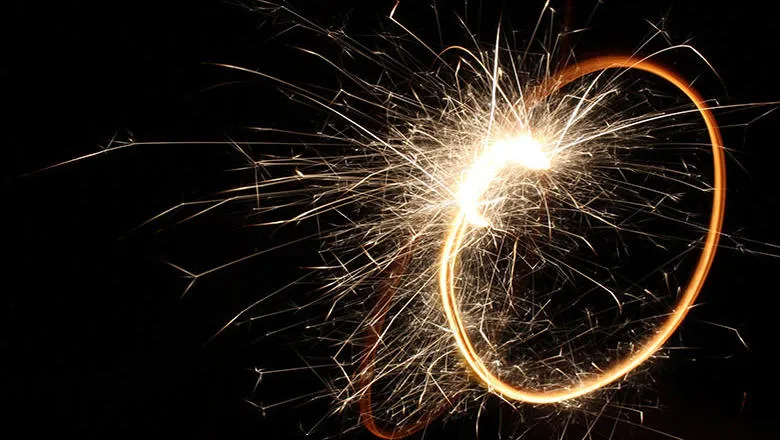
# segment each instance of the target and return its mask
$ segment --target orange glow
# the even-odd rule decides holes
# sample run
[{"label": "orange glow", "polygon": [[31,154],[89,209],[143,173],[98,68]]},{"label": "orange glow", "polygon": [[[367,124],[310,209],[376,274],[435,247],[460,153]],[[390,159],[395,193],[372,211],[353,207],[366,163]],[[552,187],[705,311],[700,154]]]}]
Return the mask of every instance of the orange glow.
[{"label": "orange glow", "polygon": [[359,378],[358,383],[360,388],[365,390],[359,400],[360,420],[364,427],[375,436],[387,440],[396,440],[404,438],[421,431],[442,414],[449,407],[445,404],[437,411],[407,425],[398,425],[388,428],[378,425],[373,413],[373,404],[372,383],[374,372],[374,363],[380,335],[384,325],[384,318],[388,311],[392,299],[401,280],[406,267],[412,255],[414,239],[407,245],[408,252],[404,252],[404,258],[396,261],[389,270],[387,277],[387,282],[370,320],[369,331],[367,335],[369,339],[369,349],[363,357],[359,370]]},{"label": "orange glow", "polygon": [[[440,255],[439,270],[439,287],[443,307],[457,346],[468,367],[487,388],[507,399],[538,404],[559,402],[583,396],[623,378],[649,358],[666,342],[681,323],[696,299],[709,272],[718,244],[722,226],[725,203],[725,159],[720,131],[715,118],[698,92],[686,81],[670,70],[651,61],[635,59],[629,56],[601,56],[569,66],[538,87],[530,96],[545,97],[566,85],[588,74],[609,69],[634,69],[647,72],[662,78],[676,87],[693,102],[705,122],[712,147],[714,175],[712,206],[708,230],[704,246],[689,282],[676,304],[662,325],[630,355],[587,379],[577,383],[562,384],[555,389],[543,390],[519,388],[503,381],[491,372],[476,352],[466,332],[456,297],[455,270],[458,260],[458,253],[463,241],[466,230],[474,223],[474,200],[471,205],[461,205],[453,217]],[[480,217],[476,217],[478,226]]]}]

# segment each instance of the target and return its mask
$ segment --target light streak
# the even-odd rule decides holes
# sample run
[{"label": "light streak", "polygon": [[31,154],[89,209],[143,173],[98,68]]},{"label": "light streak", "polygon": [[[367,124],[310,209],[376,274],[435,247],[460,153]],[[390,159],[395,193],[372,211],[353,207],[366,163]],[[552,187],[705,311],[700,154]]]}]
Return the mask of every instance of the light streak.
[{"label": "light streak", "polygon": [[[359,369],[361,373],[359,377],[360,385],[365,391],[359,400],[360,415],[363,426],[375,436],[387,440],[402,439],[423,430],[434,420],[441,416],[451,403],[446,401],[437,409],[422,416],[416,421],[403,425],[397,425],[391,428],[384,427],[379,424],[373,414],[372,380],[374,373],[374,363],[380,335],[383,331],[384,321],[393,297],[406,267],[411,256],[410,252],[395,263],[387,275],[387,280],[374,315],[370,321],[369,330],[370,346],[369,351],[364,357]],[[407,247],[411,248],[414,244],[413,240]]]},{"label": "light streak", "polygon": [[[699,111],[706,125],[712,146],[714,175],[712,206],[706,239],[696,267],[678,302],[663,324],[636,351],[605,370],[595,373],[590,377],[577,383],[565,384],[557,388],[541,390],[519,388],[507,383],[492,373],[476,352],[468,336],[458,307],[455,278],[457,259],[469,222],[480,225],[485,222],[472,220],[475,202],[462,207],[455,214],[442,250],[439,268],[439,282],[443,307],[458,348],[470,369],[488,389],[509,399],[532,403],[554,403],[579,397],[597,390],[624,377],[653,355],[669,338],[682,322],[699,293],[710,269],[717,247],[722,227],[725,203],[725,160],[719,127],[710,109],[696,90],[686,81],[670,70],[646,59],[617,56],[603,56],[572,65],[541,86],[542,94],[550,93],[565,85],[590,73],[608,69],[637,69],[657,75],[675,86],[691,100]],[[476,183],[468,182],[480,190],[470,190],[480,194],[489,183],[493,168],[487,165],[491,172],[481,172]],[[475,167],[483,167],[479,158]]]},{"label": "light streak", "polygon": [[[632,56],[605,56],[577,63],[553,73],[539,72],[540,84],[520,72],[515,64],[503,65],[498,33],[493,53],[451,45],[438,52],[424,46],[442,66],[432,72],[412,71],[408,65],[374,53],[345,37],[347,51],[363,54],[391,74],[411,75],[416,81],[404,95],[395,87],[372,84],[342,69],[316,52],[303,51],[322,59],[358,86],[359,94],[342,87],[333,98],[321,96],[309,89],[261,72],[232,67],[277,82],[297,94],[298,99],[327,111],[349,129],[314,137],[350,147],[349,153],[262,159],[252,164],[254,169],[295,165],[290,177],[270,178],[234,191],[261,204],[279,189],[307,184],[311,192],[294,189],[290,193],[311,194],[314,203],[292,202],[278,206],[304,206],[299,214],[264,224],[289,224],[336,213],[348,222],[321,235],[338,274],[332,277],[323,300],[332,302],[326,318],[342,326],[352,318],[353,328],[342,336],[334,359],[346,382],[335,390],[338,413],[357,403],[360,423],[375,436],[389,440],[406,437],[422,430],[441,415],[463,411],[464,396],[475,393],[494,394],[518,403],[552,404],[582,397],[624,378],[658,351],[681,323],[704,283],[718,244],[724,210],[725,161],[718,126],[707,103],[684,79],[653,61]],[[555,267],[557,277],[577,277],[611,296],[622,314],[624,301],[591,270],[568,255],[578,247],[553,235],[596,249],[584,235],[566,227],[567,216],[579,216],[602,227],[646,237],[649,242],[667,238],[642,230],[642,219],[634,224],[631,218],[646,211],[651,217],[699,228],[707,233],[696,268],[671,313],[627,354],[604,369],[593,361],[564,360],[575,370],[573,378],[561,369],[562,354],[502,363],[502,351],[553,331],[544,322],[552,322],[546,311],[556,288],[542,293],[541,299],[515,297],[513,290],[525,282],[515,280],[515,265],[524,266],[532,276],[541,267]],[[617,153],[634,149],[632,136],[648,126],[693,113],[700,115],[706,125],[714,162],[714,183],[710,189],[682,158],[682,168],[623,161]],[[649,72],[674,86],[694,104],[695,109],[633,115],[601,111],[620,91],[615,80],[633,71]],[[609,169],[677,183],[712,195],[710,220],[707,226],[686,223],[682,211],[664,211],[664,200],[678,201],[678,195],[653,186],[608,176]],[[495,244],[512,237],[505,229],[513,220],[520,223],[509,260],[501,256],[501,245],[480,255],[476,240],[466,240],[466,234],[476,234]],[[588,328],[571,325],[571,333],[544,350],[561,348],[600,328],[588,312]],[[489,361],[474,344],[468,328],[474,329],[490,352]],[[598,76],[563,94],[558,91],[592,73]],[[498,336],[513,325],[528,326],[505,341]],[[477,259],[464,266],[461,255],[468,250]],[[543,371],[548,366],[562,372],[563,380]],[[352,206],[371,213],[366,216],[349,215]],[[460,53],[453,67],[442,58]],[[378,109],[386,114],[386,121],[370,115]],[[640,279],[634,284],[656,298]],[[605,70],[619,72],[601,83]],[[517,311],[514,301],[527,301],[529,305]],[[365,110],[352,110],[350,103],[370,106]],[[349,302],[354,291],[366,294]],[[344,354],[359,349],[356,359]],[[614,214],[625,209],[626,217]]]},{"label": "light streak", "polygon": [[[333,415],[357,408],[360,424],[380,439],[399,439],[421,431],[439,417],[464,412],[493,394],[520,408],[524,403],[549,404],[550,411],[574,407],[628,376],[661,349],[685,317],[705,282],[721,236],[725,199],[725,159],[720,131],[711,110],[728,107],[710,104],[684,79],[651,58],[674,49],[697,52],[687,45],[665,46],[648,57],[604,55],[555,70],[552,40],[538,57],[530,52],[548,5],[537,20],[531,40],[523,53],[501,45],[501,31],[497,31],[493,47],[484,46],[462,25],[474,45],[451,45],[434,50],[400,22],[397,3],[388,17],[410,38],[385,37],[383,50],[371,48],[340,30],[326,29],[278,3],[259,1],[270,13],[291,16],[291,29],[302,27],[333,42],[349,59],[366,61],[382,70],[378,80],[352,72],[325,54],[304,48],[300,51],[337,71],[339,89],[297,83],[266,73],[227,64],[216,65],[276,83],[298,102],[324,112],[331,118],[318,129],[255,128],[262,141],[231,142],[255,182],[232,187],[212,199],[181,203],[142,224],[181,214],[185,222],[231,203],[252,203],[259,225],[281,227],[312,221],[317,230],[199,272],[171,264],[190,280],[186,294],[197,280],[297,242],[314,239],[321,244],[322,264],[249,305],[220,329],[273,316],[291,318],[266,334],[331,327],[314,337],[333,345],[327,361],[317,360],[317,375],[329,364],[335,372],[322,395],[334,398]],[[662,254],[662,263],[623,275],[613,260],[598,261],[601,238],[620,259],[633,251],[623,240],[634,238]],[[675,87],[674,104],[680,91],[694,107],[654,107],[627,77],[640,71]],[[703,119],[709,140],[705,148],[696,143],[668,162],[651,162],[678,138],[658,138],[655,131],[702,128],[684,117]],[[271,303],[315,276],[322,275],[317,296],[274,311]],[[670,312],[665,302],[674,296],[679,262],[702,247],[696,263]],[[696,220],[697,208],[682,199],[693,194],[708,198],[709,222]],[[607,307],[593,311],[579,303],[591,292],[607,293]],[[712,184],[698,169],[697,154],[711,149],[713,164]],[[685,228],[694,238],[644,228],[649,221]],[[622,312],[631,305],[664,307],[635,319]],[[663,273],[665,293],[656,296],[648,278]],[[320,316],[299,317],[323,304],[328,311]],[[615,338],[622,347],[603,346],[601,334]],[[106,149],[116,150],[159,142],[133,142]],[[408,46],[410,41],[428,57],[419,61]],[[574,296],[559,295],[564,287],[574,289]]]},{"label": "light streak", "polygon": [[545,170],[550,168],[551,162],[550,153],[544,151],[542,144],[530,135],[530,134],[508,137],[497,141],[488,146],[486,151],[482,153],[472,166],[466,173],[466,177],[462,183],[456,197],[466,220],[473,225],[485,227],[489,225],[488,221],[480,214],[480,207],[491,202],[481,201],[480,199],[499,171],[512,164],[517,164],[528,170]]}]

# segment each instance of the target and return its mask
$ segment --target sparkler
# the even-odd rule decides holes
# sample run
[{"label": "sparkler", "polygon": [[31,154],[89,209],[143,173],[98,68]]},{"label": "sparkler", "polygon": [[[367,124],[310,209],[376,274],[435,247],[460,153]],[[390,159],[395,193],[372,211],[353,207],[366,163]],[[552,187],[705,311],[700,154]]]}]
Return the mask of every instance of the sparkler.
[{"label": "sparkler", "polygon": [[[570,384],[562,383],[551,389],[538,390],[517,388],[505,382],[490,371],[471,343],[459,311],[455,278],[457,257],[469,228],[490,227],[489,221],[479,213],[480,207],[490,203],[484,201],[482,196],[502,169],[515,164],[521,167],[515,172],[546,171],[552,167],[557,153],[563,153],[571,146],[559,144],[545,152],[545,146],[528,134],[505,138],[488,145],[467,171],[455,196],[459,206],[450,225],[438,263],[439,285],[443,308],[458,349],[468,367],[489,390],[508,399],[531,403],[555,403],[583,396],[624,377],[655,353],[668,339],[681,322],[701,289],[715,253],[723,220],[725,167],[720,131],[709,107],[694,89],[673,72],[646,59],[637,59],[632,57],[609,56],[587,60],[564,69],[540,84],[530,96],[548,95],[576,79],[594,72],[610,69],[635,69],[649,72],[671,83],[691,99],[706,123],[713,153],[714,179],[712,212],[705,243],[697,266],[687,287],[675,307],[666,320],[648,339],[626,358],[584,380]],[[379,428],[372,417],[370,383],[364,386],[367,390],[360,402],[366,428],[379,437],[390,439],[406,437],[422,429],[441,412],[441,408],[407,426],[390,430]],[[372,352],[363,368],[371,370]],[[382,317],[387,311],[384,303],[378,313]],[[522,121],[518,126],[527,126]]]},{"label": "sparkler", "polygon": [[[425,429],[434,418],[467,410],[474,396],[496,395],[515,403],[550,404],[582,399],[626,377],[661,348],[682,321],[702,287],[717,247],[725,203],[723,145],[710,106],[684,79],[651,59],[672,49],[691,49],[681,45],[648,55],[605,56],[550,69],[552,53],[533,58],[529,50],[520,53],[502,45],[500,29],[492,47],[452,45],[436,52],[396,19],[397,3],[389,18],[434,58],[434,69],[417,60],[399,39],[387,37],[395,54],[371,49],[342,32],[321,27],[285,7],[261,3],[276,13],[289,14],[295,24],[333,39],[346,54],[378,64],[383,72],[380,81],[371,82],[315,51],[302,50],[335,68],[346,84],[331,97],[262,72],[225,66],[278,82],[301,102],[322,109],[334,117],[326,130],[311,134],[318,148],[304,140],[301,154],[252,158],[251,167],[259,180],[255,184],[231,190],[231,200],[256,200],[262,224],[286,225],[308,220],[335,225],[320,231],[329,281],[315,302],[330,304],[325,322],[306,320],[306,329],[334,323],[326,339],[334,342],[333,367],[341,374],[328,380],[338,403],[335,413],[359,406],[361,424],[379,438],[398,439]],[[663,259],[627,283],[616,262],[595,262],[605,251],[604,235],[615,234],[618,259],[631,252],[630,240],[648,243]],[[648,99],[631,93],[639,80],[657,88],[657,84],[631,75],[646,72],[674,86],[694,107],[653,108]],[[697,165],[705,149],[698,143],[675,149],[672,138],[661,133],[698,125],[693,116],[703,119],[714,170],[711,185]],[[681,204],[690,194],[711,195],[710,221],[702,225]],[[675,292],[674,272],[684,272],[684,257],[699,246],[701,253],[686,287]],[[687,238],[668,233],[669,224],[693,229]],[[599,291],[615,302],[608,306],[588,300]],[[647,280],[662,272],[667,294],[655,294],[659,282]],[[293,217],[272,218],[292,206],[304,208]],[[678,297],[670,313],[666,307],[675,293]],[[525,72],[532,59],[539,68]],[[283,134],[307,137],[298,131]],[[620,102],[628,95],[636,102]],[[662,149],[673,152],[670,161]]]},{"label": "sparkler", "polygon": [[558,88],[580,77],[596,71],[617,68],[643,70],[657,75],[673,84],[689,97],[700,112],[707,126],[713,151],[715,175],[712,211],[705,243],[699,261],[688,285],[666,322],[641,346],[626,359],[616,362],[612,367],[576,384],[566,385],[556,389],[541,391],[515,388],[494,375],[475,351],[465,330],[463,321],[459,313],[455,291],[455,268],[458,250],[462,245],[469,221],[478,226],[487,226],[486,222],[476,214],[478,194],[482,193],[500,168],[515,160],[530,169],[548,169],[551,161],[541,152],[541,146],[530,138],[521,138],[510,143],[501,143],[499,148],[494,147],[478,159],[461,191],[469,196],[455,216],[443,249],[439,266],[439,280],[443,306],[458,347],[468,365],[481,381],[492,390],[507,398],[532,403],[553,403],[578,397],[596,390],[625,376],[655,353],[669,338],[679,326],[699,293],[712,263],[720,236],[723,219],[725,200],[725,161],[719,127],[706,103],[688,83],[670,70],[646,60],[637,60],[630,57],[609,56],[585,61],[575,65],[552,77],[553,85],[545,84],[542,89]]},{"label": "sparkler", "polygon": [[[260,1],[259,10],[291,18],[291,28],[304,28],[333,41],[346,57],[379,66],[382,75],[371,81],[316,51],[301,49],[337,71],[344,84],[332,93],[241,67],[222,66],[277,82],[296,100],[326,112],[332,118],[316,131],[258,129],[258,133],[300,139],[293,154],[264,151],[256,157],[237,144],[257,182],[232,189],[188,219],[230,202],[254,201],[261,225],[288,225],[316,221],[325,264],[314,271],[326,281],[318,297],[306,305],[248,316],[284,289],[264,297],[237,315],[229,324],[297,312],[314,304],[327,304],[327,315],[294,322],[288,329],[320,331],[317,338],[331,344],[327,394],[335,398],[334,414],[358,406],[361,424],[379,438],[399,439],[425,429],[434,418],[467,410],[484,396],[497,395],[512,405],[535,404],[577,405],[627,377],[661,349],[681,323],[702,289],[718,246],[725,205],[725,161],[721,136],[712,108],[689,83],[654,59],[673,50],[697,51],[683,44],[642,55],[604,56],[554,66],[555,48],[536,56],[530,49],[515,51],[498,30],[494,44],[485,47],[463,26],[474,47],[453,45],[434,50],[396,19],[397,3],[389,17],[405,37],[383,35],[386,49],[373,49],[340,30],[326,29],[284,6]],[[181,269],[193,281],[248,258],[244,257],[199,274]],[[647,267],[631,268],[628,263],[636,244]],[[700,249],[698,258],[689,272],[687,256]],[[711,174],[698,168],[711,157]],[[423,51],[429,59],[420,60],[410,45]],[[188,202],[163,214],[197,205]],[[530,40],[535,40],[545,9]],[[560,47],[557,38],[544,47]],[[254,142],[272,148],[274,141]],[[707,141],[698,138],[703,125]],[[706,223],[697,219],[709,211]],[[677,273],[688,280],[678,284]]]},{"label": "sparkler", "polygon": [[[539,81],[525,74],[512,58],[507,66],[500,59],[511,51],[500,46],[498,33],[492,52],[451,46],[438,53],[424,44],[440,65],[433,73],[367,48],[341,34],[335,36],[345,48],[380,64],[388,77],[411,76],[419,83],[404,95],[398,88],[371,83],[327,61],[363,93],[340,89],[335,98],[326,98],[280,80],[309,102],[322,107],[347,123],[352,135],[323,137],[355,147],[352,155],[286,160],[316,171],[296,170],[295,183],[310,182],[318,205],[281,224],[337,212],[349,218],[348,227],[322,234],[341,271],[328,286],[331,301],[349,316],[359,316],[334,357],[346,383],[337,388],[338,412],[359,401],[362,425],[378,437],[390,439],[406,437],[425,428],[435,417],[462,409],[467,395],[481,392],[470,382],[472,373],[487,391],[517,402],[543,404],[581,398],[627,376],[662,347],[682,321],[700,291],[715,254],[723,220],[725,164],[720,133],[708,103],[684,79],[647,57],[610,55],[572,64],[559,71],[539,71]],[[628,221],[639,214],[692,226],[690,214],[676,207],[665,210],[667,202],[679,202],[680,195],[608,176],[607,169],[638,174],[645,180],[679,183],[712,196],[709,224],[693,227],[705,235],[702,251],[688,283],[670,313],[657,315],[655,325],[644,325],[644,340],[634,332],[629,348],[612,355],[611,367],[586,370],[573,354],[566,371],[546,356],[539,360],[507,359],[507,348],[555,331],[549,326],[556,314],[540,319],[560,285],[526,301],[525,310],[518,313],[516,263],[521,259],[530,273],[518,277],[533,280],[546,267],[555,266],[556,278],[581,278],[592,284],[583,291],[603,290],[615,299],[619,313],[633,302],[646,305],[659,299],[621,300],[593,266],[578,268],[566,262],[566,256],[583,243],[596,255],[596,249],[585,236],[565,227],[573,215],[620,232],[647,238],[660,248],[671,237],[630,227]],[[714,170],[711,187],[684,157],[675,166],[631,163],[620,156],[634,151],[634,141],[664,128],[664,121],[699,114],[707,129]],[[621,79],[634,71],[645,71],[671,84],[692,102],[695,108],[630,115],[605,110],[613,98],[625,93]],[[287,183],[287,179],[262,181],[249,190],[260,191]],[[546,349],[563,349],[583,334],[562,338]],[[356,218],[341,210],[355,205],[372,207]],[[350,103],[387,113],[380,121]],[[485,261],[461,263],[463,253],[475,253]],[[302,17],[296,16],[299,24],[333,36]],[[620,199],[621,186],[629,187],[633,200]],[[394,19],[395,7],[389,17],[419,43],[423,42]],[[339,357],[351,347],[358,349],[358,356]],[[519,325],[525,329],[510,331],[511,337],[502,342],[500,336]],[[508,235],[514,241],[509,254],[503,246]],[[255,163],[265,168],[276,164],[266,158]],[[592,324],[583,333],[596,332],[601,324]],[[443,58],[460,52],[453,65]],[[630,325],[615,323],[609,333]],[[491,251],[479,249],[492,240]],[[603,198],[603,208],[592,207]],[[506,379],[519,378],[519,386]],[[679,254],[671,258],[679,266]],[[629,209],[622,219],[619,210]]]}]

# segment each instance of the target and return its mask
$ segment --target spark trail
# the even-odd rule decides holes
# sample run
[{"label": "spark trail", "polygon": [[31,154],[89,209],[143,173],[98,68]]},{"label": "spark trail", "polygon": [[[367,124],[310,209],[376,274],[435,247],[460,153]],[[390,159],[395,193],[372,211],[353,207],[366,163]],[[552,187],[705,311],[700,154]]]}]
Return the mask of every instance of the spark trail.
[{"label": "spark trail", "polygon": [[[380,50],[353,38],[341,29],[324,28],[283,5],[258,2],[261,12],[288,19],[291,28],[302,28],[329,39],[350,59],[378,66],[382,75],[373,81],[315,50],[300,50],[338,72],[342,86],[332,92],[237,66],[222,66],[278,84],[296,101],[329,114],[328,122],[318,131],[258,129],[258,134],[304,138],[294,155],[246,154],[257,183],[229,190],[229,201],[255,200],[260,224],[290,226],[303,222],[317,222],[324,261],[318,272],[324,284],[312,304],[326,305],[328,314],[284,329],[331,328],[325,339],[332,345],[331,372],[318,371],[335,400],[334,414],[359,408],[359,423],[379,438],[397,439],[422,431],[435,419],[468,411],[487,396],[497,395],[522,411],[523,404],[555,404],[554,409],[610,400],[602,397],[660,350],[684,318],[701,289],[717,248],[723,215],[725,163],[721,136],[709,104],[688,82],[655,60],[674,52],[699,55],[687,45],[665,47],[642,56],[652,38],[633,55],[557,61],[554,52],[516,51],[498,28],[492,45],[483,45],[464,27],[465,41],[434,49],[403,25],[397,3],[388,16],[402,35],[380,34]],[[262,311],[263,299],[230,322],[301,310]],[[542,47],[556,47],[561,42],[551,37]]]},{"label": "spark trail", "polygon": [[[536,38],[550,10],[546,4],[523,51],[498,26],[493,44],[482,44],[459,16],[461,37],[435,48],[405,26],[397,2],[388,18],[401,34],[380,33],[374,46],[339,29],[323,27],[283,4],[257,1],[251,5],[289,27],[286,32],[301,30],[331,42],[341,57],[360,66],[353,71],[331,54],[303,48],[299,51],[336,72],[341,85],[334,90],[222,63],[238,75],[249,75],[281,87],[291,99],[328,115],[321,128],[255,129],[265,139],[244,144],[259,146],[255,155],[235,143],[256,183],[227,189],[221,198],[183,204],[152,218],[150,223],[184,209],[197,208],[187,220],[227,204],[253,202],[260,226],[291,227],[303,223],[316,224],[316,238],[325,262],[303,277],[322,280],[316,296],[303,305],[277,310],[265,310],[271,299],[293,290],[298,280],[244,308],[229,324],[290,316],[289,332],[320,331],[314,339],[328,343],[329,358],[306,360],[328,386],[322,395],[334,399],[332,414],[347,414],[357,407],[356,423],[383,439],[401,439],[423,430],[435,419],[481,408],[488,396],[497,396],[520,411],[529,404],[546,404],[554,411],[597,403],[597,420],[611,404],[617,409],[616,421],[627,406],[612,403],[613,391],[640,375],[681,324],[702,289],[719,243],[725,206],[725,162],[723,141],[713,111],[728,108],[704,99],[686,79],[664,66],[663,57],[687,55],[700,62],[704,58],[687,44],[650,49],[664,32],[660,30],[634,53],[578,60],[557,50],[570,46],[550,27],[545,38]],[[276,246],[197,274],[177,266],[193,283],[201,277],[274,250]],[[301,320],[295,314],[319,306],[328,312]],[[378,68],[378,78],[356,73],[367,65]]]},{"label": "spark trail", "polygon": [[[710,269],[721,233],[725,203],[725,158],[720,130],[710,110],[698,93],[684,80],[670,70],[649,61],[617,56],[607,56],[584,61],[565,69],[559,74],[552,75],[551,84],[542,84],[542,91],[555,89],[592,72],[609,69],[637,69],[652,73],[668,81],[681,90],[695,104],[706,124],[712,146],[715,172],[712,211],[703,250],[690,281],[668,318],[656,331],[627,358],[616,363],[611,367],[575,384],[566,384],[556,389],[540,391],[516,388],[492,374],[476,353],[464,329],[464,324],[460,316],[455,292],[455,277],[458,249],[462,248],[469,221],[478,226],[487,226],[486,222],[475,214],[475,202],[463,205],[454,218],[442,252],[439,267],[439,281],[443,306],[458,347],[468,365],[481,381],[490,389],[509,399],[532,403],[553,403],[575,398],[594,391],[625,376],[653,355],[669,338],[681,323],[700,291]],[[515,150],[514,154],[499,150],[490,150],[480,157],[472,170],[463,190],[468,194],[482,193],[500,168],[518,159],[527,169],[548,169],[551,161],[541,154],[539,145],[534,148],[528,139],[524,137],[523,142],[499,145]],[[495,156],[503,158],[498,164]]]}]

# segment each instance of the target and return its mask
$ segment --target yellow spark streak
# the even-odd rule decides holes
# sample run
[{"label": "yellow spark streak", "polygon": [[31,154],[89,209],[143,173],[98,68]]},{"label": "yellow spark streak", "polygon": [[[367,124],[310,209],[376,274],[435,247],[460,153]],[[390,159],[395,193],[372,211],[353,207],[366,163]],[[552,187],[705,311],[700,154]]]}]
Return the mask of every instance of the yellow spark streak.
[{"label": "yellow spark streak", "polygon": [[[712,147],[714,175],[712,208],[708,230],[703,249],[689,283],[666,320],[637,350],[609,367],[577,383],[563,384],[553,389],[534,390],[515,387],[505,382],[491,372],[476,352],[467,334],[459,309],[455,292],[455,270],[459,251],[470,223],[478,225],[487,221],[474,212],[480,204],[479,200],[497,173],[507,161],[501,159],[501,155],[511,154],[512,148],[500,147],[501,151],[487,153],[487,157],[480,157],[470,172],[459,194],[460,208],[453,217],[440,257],[439,268],[439,281],[442,303],[457,346],[468,366],[488,389],[508,399],[532,403],[555,403],[583,396],[624,377],[652,356],[669,338],[681,323],[698,295],[710,269],[719,240],[723,220],[725,201],[725,159],[720,131],[712,112],[696,90],[686,81],[668,69],[645,59],[638,60],[628,56],[602,56],[576,64],[568,68],[537,89],[538,97],[544,97],[577,79],[594,72],[617,68],[641,70],[655,75],[674,85],[690,99],[699,111],[707,127]],[[529,160],[530,165],[544,165],[543,161],[535,162],[541,156]]]},{"label": "yellow spark streak", "polygon": [[491,144],[485,152],[480,155],[468,171],[456,194],[456,198],[467,221],[473,226],[486,227],[489,223],[480,212],[480,208],[490,203],[481,200],[484,194],[500,171],[506,167],[513,164],[520,165],[530,170],[545,170],[551,167],[551,159],[549,153],[545,152],[541,143],[529,135],[521,135],[500,140]]}]

